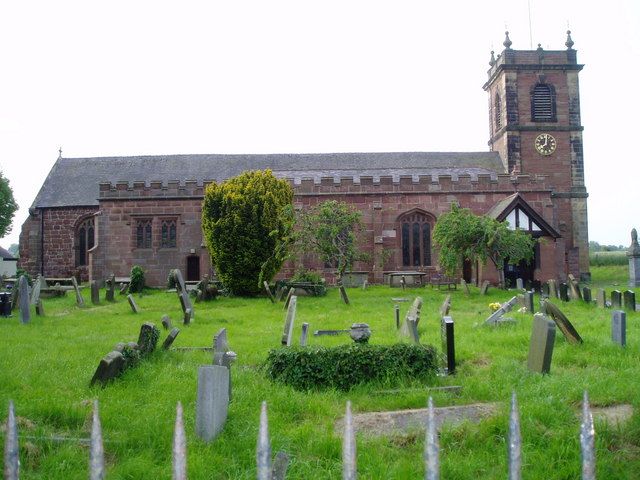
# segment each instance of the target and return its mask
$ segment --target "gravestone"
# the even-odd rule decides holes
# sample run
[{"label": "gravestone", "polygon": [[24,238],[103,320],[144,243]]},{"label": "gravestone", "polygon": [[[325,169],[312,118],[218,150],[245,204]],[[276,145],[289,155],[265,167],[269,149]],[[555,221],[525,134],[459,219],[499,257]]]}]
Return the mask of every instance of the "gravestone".
[{"label": "gravestone", "polygon": [[568,290],[568,286],[565,282],[559,284],[559,296],[560,300],[564,302],[568,302],[569,301]]},{"label": "gravestone", "polygon": [[592,293],[590,288],[586,286],[582,288],[582,297],[584,302],[590,304],[592,301]]},{"label": "gravestone", "polygon": [[309,324],[305,322],[305,323],[302,324],[302,330],[300,340],[300,346],[304,346],[303,347],[307,345],[307,341]]},{"label": "gravestone", "polygon": [[110,301],[111,302],[115,301],[115,275],[112,274],[106,281],[106,288],[105,297],[106,301]]},{"label": "gravestone", "polygon": [[534,317],[527,364],[529,370],[538,373],[549,373],[550,369],[554,345],[556,328],[554,322],[550,321],[543,313],[536,313]]},{"label": "gravestone", "polygon": [[134,299],[132,294],[129,294],[127,297],[128,302],[134,314],[135,313],[139,313],[139,309]]},{"label": "gravestone", "polygon": [[455,373],[455,355],[454,322],[451,316],[444,316],[441,320],[441,335],[442,357],[443,369],[445,374],[449,375]]},{"label": "gravestone", "polygon": [[524,305],[527,310],[527,312],[532,314],[535,313],[534,300],[534,292],[532,291],[526,291],[524,294]]},{"label": "gravestone", "polygon": [[636,309],[636,299],[635,292],[630,290],[628,290],[623,293],[623,301],[624,309],[626,310],[635,311]]},{"label": "gravestone", "polygon": [[401,287],[403,291],[405,290],[406,286],[406,279],[404,275],[402,275],[400,281]]},{"label": "gravestone", "polygon": [[368,286],[368,280],[364,280],[362,286],[362,290],[366,290]]},{"label": "gravestone", "polygon": [[22,275],[19,280],[19,283],[18,287],[19,291],[20,315],[21,323],[26,324],[30,322],[30,310],[29,287],[28,282],[26,276]]},{"label": "gravestone", "polygon": [[289,462],[289,456],[285,452],[279,451],[276,455],[274,459],[272,470],[271,480],[285,480]]},{"label": "gravestone", "polygon": [[516,281],[516,289],[519,290],[523,290],[524,288],[524,283],[522,278],[517,278]]},{"label": "gravestone", "polygon": [[339,286],[340,295],[342,300],[345,304],[349,305],[350,302],[349,301],[345,287],[342,285]]},{"label": "gravestone", "polygon": [[227,368],[229,370],[228,391],[228,397],[230,402],[232,398],[232,380],[230,368],[233,363],[236,360],[237,356],[235,352],[231,351],[228,344],[226,328],[222,328],[213,338],[213,364]]},{"label": "gravestone", "polygon": [[580,336],[566,316],[551,302],[546,300],[542,302],[544,305],[545,311],[554,321],[563,334],[567,341],[572,344],[584,343]]},{"label": "gravestone", "polygon": [[293,295],[290,298],[286,316],[285,319],[284,329],[281,341],[282,345],[290,346],[292,337],[293,329],[296,313],[297,296]]},{"label": "gravestone", "polygon": [[488,280],[484,280],[482,284],[480,294],[482,295],[486,295],[488,291],[489,286],[489,282]]},{"label": "gravestone", "polygon": [[371,335],[371,331],[369,325],[365,323],[355,323],[351,325],[349,333],[352,340],[356,343],[367,343]]},{"label": "gravestone", "polygon": [[293,287],[291,287],[288,292],[287,294],[283,308],[284,310],[288,309],[290,301],[295,292],[295,288]]},{"label": "gravestone", "polygon": [[395,319],[396,329],[399,329],[400,325],[400,308],[398,304],[394,305]]},{"label": "gravestone", "polygon": [[42,283],[42,279],[41,275],[38,275],[35,282],[33,284],[30,300],[30,304],[36,306],[40,298],[40,295]]},{"label": "gravestone", "polygon": [[168,335],[164,341],[162,347],[164,350],[168,350],[178,335],[180,331],[178,328],[173,328]]},{"label": "gravestone", "polygon": [[79,288],[76,278],[72,276],[71,279],[72,284],[75,292],[77,305],[81,307],[83,307],[85,304],[84,300]]},{"label": "gravestone", "polygon": [[185,283],[180,270],[175,268],[172,273],[177,292],[183,312],[184,321],[183,324],[188,325],[194,317],[194,310],[188,292],[187,292]]},{"label": "gravestone", "polygon": [[575,300],[582,300],[582,296],[579,287],[579,285],[573,274],[569,274],[568,277],[569,288],[570,288],[572,298]]},{"label": "gravestone", "polygon": [[597,299],[596,297],[597,306],[601,308],[605,308],[606,306],[606,293],[604,289],[600,288],[597,292]]},{"label": "gravestone", "polygon": [[228,369],[222,366],[216,365],[203,365],[198,368],[198,377],[196,411],[196,435],[206,442],[212,441],[222,430],[227,418],[229,402],[229,383],[230,373]]},{"label": "gravestone", "polygon": [[18,281],[13,285],[11,293],[11,310],[13,311],[18,309],[19,305],[20,288],[19,287],[20,283],[20,278],[18,278]]},{"label": "gravestone", "polygon": [[620,291],[619,290],[615,290],[611,292],[611,307],[614,308],[618,308],[618,309],[622,308],[622,295]]},{"label": "gravestone", "polygon": [[45,316],[44,306],[43,303],[42,298],[39,298],[37,303],[35,307],[36,315],[39,316]]},{"label": "gravestone", "polygon": [[191,308],[186,308],[183,313],[183,324],[185,325],[189,325],[191,322],[192,314],[192,312]]},{"label": "gravestone", "polygon": [[287,287],[282,286],[278,286],[276,289],[276,295],[275,293],[276,302],[280,302],[282,299],[282,297],[286,288]]},{"label": "gravestone", "polygon": [[469,295],[470,293],[469,287],[467,283],[464,279],[461,279],[460,281],[462,290],[466,294],[464,295]]},{"label": "gravestone", "polygon": [[125,360],[123,354],[118,351],[112,351],[102,358],[90,382],[90,386],[92,386],[96,383],[101,383],[103,386],[120,375],[125,370]]},{"label": "gravestone", "polygon": [[138,347],[142,356],[150,355],[155,349],[159,340],[160,332],[158,328],[154,324],[150,322],[146,322],[141,325],[138,341],[137,340]]},{"label": "gravestone", "polygon": [[550,288],[548,283],[545,283],[541,284],[541,294],[542,298],[549,298],[550,294]]},{"label": "gravestone", "polygon": [[161,322],[163,326],[164,329],[167,330],[171,329],[172,327],[171,321],[169,316],[165,314],[165,315],[162,316]]},{"label": "gravestone", "polygon": [[504,319],[502,318],[504,314],[512,310],[517,302],[517,298],[518,297],[514,296],[507,302],[501,305],[501,307],[494,312],[485,320],[484,325],[497,325],[501,323],[511,323],[514,321],[511,319]]},{"label": "gravestone", "polygon": [[405,328],[401,330],[401,333],[406,332],[406,336],[410,338],[413,343],[418,344],[420,343],[419,338],[419,334],[416,320],[410,316],[405,319]]},{"label": "gravestone", "polygon": [[450,310],[451,302],[451,296],[450,294],[446,296],[444,301],[439,310],[440,316],[442,318],[448,315]]},{"label": "gravestone", "polygon": [[612,320],[611,329],[612,341],[623,347],[626,346],[626,312],[619,310],[614,310],[612,313]]},{"label": "gravestone", "polygon": [[271,302],[271,303],[275,303],[275,299],[270,289],[268,282],[265,280],[263,283],[264,288]]},{"label": "gravestone", "polygon": [[628,286],[632,288],[636,287],[640,287],[640,245],[638,242],[638,236],[635,227],[631,232],[632,242],[626,254],[629,260],[629,279]]},{"label": "gravestone", "polygon": [[559,298],[558,293],[557,284],[555,279],[550,279],[549,281],[548,279],[549,293],[549,297],[552,298]]},{"label": "gravestone", "polygon": [[91,294],[91,298],[92,304],[97,305],[100,303],[99,294],[99,288],[97,283],[94,279],[90,284]]},{"label": "gravestone", "polygon": [[125,295],[126,294],[128,289],[129,289],[129,284],[127,283],[121,282],[119,288],[119,292],[121,295]]}]

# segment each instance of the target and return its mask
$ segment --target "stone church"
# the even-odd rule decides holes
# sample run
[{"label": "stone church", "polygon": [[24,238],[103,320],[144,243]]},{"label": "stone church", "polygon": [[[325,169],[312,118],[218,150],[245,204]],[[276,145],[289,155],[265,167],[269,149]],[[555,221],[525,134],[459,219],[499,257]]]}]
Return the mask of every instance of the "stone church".
[{"label": "stone church", "polygon": [[[539,238],[532,264],[504,265],[506,278],[535,280],[564,279],[569,272],[581,279],[589,276],[587,217],[587,194],[584,181],[582,132],[578,77],[581,70],[569,31],[564,50],[513,50],[507,32],[503,51],[496,57],[492,51],[485,89],[487,93],[490,133],[487,152],[434,153],[422,152],[240,155],[174,155],[57,159],[32,205],[20,235],[20,266],[30,273],[54,277],[77,275],[81,279],[103,280],[109,275],[126,276],[135,264],[143,266],[149,285],[164,286],[170,269],[180,267],[189,281],[214,272],[201,231],[201,206],[205,186],[212,181],[218,182],[248,170],[271,169],[276,176],[288,180],[294,188],[294,208],[301,210],[329,198],[348,202],[362,212],[366,230],[364,250],[370,253],[371,262],[355,265],[354,270],[369,272],[369,283],[381,283],[385,271],[421,271],[430,276],[438,271],[438,252],[431,240],[435,221],[455,202],[477,214],[489,215]],[[465,265],[459,274],[469,280],[487,279],[496,283],[499,274],[492,265]],[[317,268],[331,282],[333,270],[312,262],[304,266]],[[280,271],[280,277],[288,276],[300,263],[291,261]]]}]

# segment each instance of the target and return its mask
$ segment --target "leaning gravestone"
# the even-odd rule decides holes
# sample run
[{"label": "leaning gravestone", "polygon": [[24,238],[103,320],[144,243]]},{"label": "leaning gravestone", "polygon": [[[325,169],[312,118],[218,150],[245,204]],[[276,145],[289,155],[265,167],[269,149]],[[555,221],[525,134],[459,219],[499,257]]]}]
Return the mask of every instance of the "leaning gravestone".
[{"label": "leaning gravestone", "polygon": [[139,313],[139,309],[134,299],[132,294],[129,294],[127,297],[128,302],[134,314],[135,313]]},{"label": "leaning gravestone", "polygon": [[482,295],[486,295],[488,291],[489,286],[489,282],[488,280],[484,280],[482,284],[480,294]]},{"label": "leaning gravestone", "polygon": [[185,325],[189,325],[191,321],[192,315],[192,313],[191,308],[186,308],[183,313],[183,324]]},{"label": "leaning gravestone", "polygon": [[77,305],[81,307],[85,305],[85,303],[79,288],[76,278],[72,276],[71,279],[72,284],[75,292]]},{"label": "leaning gravestone", "polygon": [[162,324],[164,329],[167,330],[171,329],[172,327],[171,321],[169,316],[165,314],[165,315],[162,316],[161,321]]},{"label": "leaning gravestone", "polygon": [[554,279],[550,279],[549,281],[548,279],[549,293],[549,297],[552,298],[558,298],[558,293],[556,280]]},{"label": "leaning gravestone", "polygon": [[290,301],[295,292],[295,288],[293,287],[291,287],[288,291],[283,308],[284,310],[288,309]]},{"label": "leaning gravestone", "polygon": [[36,315],[39,316],[45,316],[44,306],[43,305],[42,298],[39,298],[37,303],[35,307]]},{"label": "leaning gravestone", "polygon": [[232,398],[232,382],[230,370],[232,363],[236,360],[237,356],[234,351],[230,351],[227,339],[226,328],[222,328],[214,337],[213,342],[213,348],[214,352],[213,359],[213,364],[227,368],[229,370],[228,393],[229,402]]},{"label": "leaning gravestone", "polygon": [[160,335],[160,331],[154,324],[149,322],[146,322],[142,324],[140,331],[139,336],[137,343],[141,354],[143,356],[151,354],[155,349]]},{"label": "leaning gravestone", "polygon": [[19,292],[20,314],[21,323],[26,324],[30,322],[30,308],[29,289],[28,282],[26,276],[22,275],[19,280],[19,284],[18,286]]},{"label": "leaning gravestone", "polygon": [[180,331],[178,328],[173,328],[168,335],[164,341],[162,347],[164,350],[168,350],[171,346],[175,339],[178,335]]},{"label": "leaning gravestone", "polygon": [[300,340],[300,346],[304,346],[303,347],[307,345],[307,341],[309,324],[310,323],[303,323],[302,326],[302,330]]},{"label": "leaning gravestone", "polygon": [[626,346],[626,312],[619,310],[614,310],[612,313],[612,320],[611,329],[612,341],[623,347]]},{"label": "leaning gravestone", "polygon": [[620,291],[619,290],[615,290],[611,292],[611,307],[614,308],[622,308],[622,295]]},{"label": "leaning gravestone", "polygon": [[575,300],[582,300],[582,296],[579,287],[579,285],[573,274],[569,274],[568,277],[569,285],[571,293],[572,298]]},{"label": "leaning gravestone", "polygon": [[464,279],[461,279],[460,281],[462,289],[465,294],[465,295],[469,295],[470,293],[469,287],[467,283]]},{"label": "leaning gravestone", "polygon": [[405,328],[401,329],[401,333],[405,334],[410,338],[413,343],[418,344],[420,343],[418,328],[416,318],[407,316],[405,319]]},{"label": "leaning gravestone", "polygon": [[34,283],[32,288],[30,300],[30,304],[36,306],[40,298],[40,295],[42,283],[42,278],[39,274]]},{"label": "leaning gravestone", "polygon": [[516,281],[516,289],[519,290],[523,290],[524,288],[524,283],[522,278],[517,278]]},{"label": "leaning gravestone", "polygon": [[447,295],[441,306],[439,311],[440,315],[441,319],[442,318],[448,315],[450,310],[451,304],[451,294]]},{"label": "leaning gravestone", "polygon": [[397,330],[400,326],[400,308],[398,304],[394,305],[395,319],[396,328]]},{"label": "leaning gravestone", "polygon": [[97,305],[100,303],[99,294],[99,288],[97,283],[94,279],[90,284],[91,294],[91,298],[92,304]]},{"label": "leaning gravestone", "polygon": [[597,306],[601,308],[605,308],[606,306],[606,293],[604,289],[600,288],[597,292],[597,299],[596,297]]},{"label": "leaning gravestone", "polygon": [[198,372],[197,400],[196,405],[196,432],[199,437],[206,442],[212,441],[222,430],[227,418],[229,402],[229,370],[224,367],[216,365],[204,365],[199,367]]},{"label": "leaning gravestone", "polygon": [[106,301],[110,301],[111,302],[115,301],[115,275],[112,274],[106,281],[106,288],[105,297]]},{"label": "leaning gravestone", "polygon": [[12,288],[11,297],[11,311],[17,310],[19,305],[20,299],[20,289],[19,287],[20,283],[20,279],[17,280],[19,281],[15,283]]},{"label": "leaning gravestone", "polygon": [[444,316],[441,321],[441,334],[442,356],[443,368],[445,375],[455,374],[455,354],[454,331],[454,322],[451,316]]},{"label": "leaning gravestone", "polygon": [[543,301],[546,313],[551,316],[561,331],[568,342],[572,344],[584,343],[580,336],[566,316],[552,303],[547,300]]},{"label": "leaning gravestone", "polygon": [[632,288],[636,287],[640,287],[640,245],[638,242],[638,236],[637,231],[634,227],[631,232],[632,242],[626,254],[629,260],[629,279],[628,286]]},{"label": "leaning gravestone", "polygon": [[549,298],[550,294],[550,290],[549,285],[548,283],[543,283],[542,282],[540,292],[541,290],[541,297],[544,298]]},{"label": "leaning gravestone", "polygon": [[623,293],[623,301],[624,309],[626,310],[635,311],[636,309],[636,299],[635,292],[630,290],[628,290]]},{"label": "leaning gravestone", "polygon": [[181,305],[183,312],[184,320],[184,324],[187,326],[194,317],[194,312],[192,303],[188,293],[186,289],[186,286],[180,270],[175,268],[172,272],[173,277],[176,287],[176,291],[178,295]]},{"label": "leaning gravestone", "polygon": [[270,289],[268,282],[265,280],[263,283],[264,288],[271,302],[271,303],[275,303],[275,299]]},{"label": "leaning gravestone", "polygon": [[484,325],[497,325],[501,323],[510,323],[514,321],[511,319],[502,319],[503,315],[511,311],[517,302],[517,297],[515,296],[503,304],[485,320]]},{"label": "leaning gravestone", "polygon": [[349,305],[349,300],[345,287],[342,285],[339,286],[340,295],[342,300],[345,304]]},{"label": "leaning gravestone", "polygon": [[568,286],[565,282],[559,284],[559,296],[560,300],[564,302],[568,302],[569,301],[568,290]]},{"label": "leaning gravestone", "polygon": [[111,380],[113,380],[123,372],[125,367],[125,360],[123,354],[118,351],[112,351],[102,358],[96,371],[90,382],[90,386],[92,386],[96,383],[100,382],[103,386]]},{"label": "leaning gravestone", "polygon": [[524,294],[524,305],[527,310],[527,312],[532,314],[535,313],[534,300],[534,292],[532,291],[526,291]]},{"label": "leaning gravestone", "polygon": [[536,313],[534,317],[527,364],[529,370],[538,373],[549,373],[550,369],[555,337],[555,324],[551,321],[542,313]]},{"label": "leaning gravestone", "polygon": [[285,319],[284,329],[281,341],[282,345],[290,346],[291,344],[293,329],[296,313],[297,296],[293,295],[290,298],[286,316]]},{"label": "leaning gravestone", "polygon": [[584,302],[590,304],[592,301],[592,293],[590,288],[585,286],[582,290],[582,297]]}]

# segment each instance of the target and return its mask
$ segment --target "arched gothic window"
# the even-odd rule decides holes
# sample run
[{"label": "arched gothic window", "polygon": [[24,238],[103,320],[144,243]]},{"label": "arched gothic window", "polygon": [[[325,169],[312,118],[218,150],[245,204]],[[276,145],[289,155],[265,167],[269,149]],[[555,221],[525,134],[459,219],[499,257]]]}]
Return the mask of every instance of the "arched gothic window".
[{"label": "arched gothic window", "polygon": [[94,245],[94,218],[92,217],[86,219],[79,224],[76,229],[76,266],[83,266],[88,264],[88,257],[87,253]]},{"label": "arched gothic window", "polygon": [[414,211],[404,215],[399,219],[401,234],[401,239],[402,261],[403,266],[423,267],[431,265],[431,231],[433,222],[433,218],[422,212]]},{"label": "arched gothic window", "polygon": [[166,219],[162,220],[161,229],[161,248],[175,248],[177,243],[176,224],[176,219]]},{"label": "arched gothic window", "polygon": [[537,122],[556,122],[556,98],[554,86],[543,83],[537,83],[531,91],[531,111],[532,121]]},{"label": "arched gothic window", "polygon": [[500,129],[502,127],[501,116],[501,99],[500,94],[496,92],[494,100],[494,112],[496,131]]},{"label": "arched gothic window", "polygon": [[136,248],[151,248],[152,244],[152,219],[138,219],[136,222]]}]

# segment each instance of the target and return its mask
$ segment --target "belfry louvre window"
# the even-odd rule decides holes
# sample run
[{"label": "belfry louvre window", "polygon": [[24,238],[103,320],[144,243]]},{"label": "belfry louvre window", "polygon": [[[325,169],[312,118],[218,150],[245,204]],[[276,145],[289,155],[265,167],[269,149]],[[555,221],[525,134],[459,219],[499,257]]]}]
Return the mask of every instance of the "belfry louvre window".
[{"label": "belfry louvre window", "polygon": [[533,89],[531,93],[531,103],[532,121],[539,122],[556,122],[556,107],[555,90],[553,86],[548,84],[537,84]]},{"label": "belfry louvre window", "polygon": [[94,245],[94,218],[89,218],[80,223],[76,232],[76,266],[83,266],[88,264],[88,257],[87,253]]},{"label": "belfry louvre window", "polygon": [[409,266],[418,267],[431,265],[431,222],[428,216],[420,212],[414,212],[403,215],[400,219],[402,258],[403,266]]},{"label": "belfry louvre window", "polygon": [[499,93],[495,94],[494,104],[494,108],[495,122],[496,130],[500,129],[502,125],[501,120],[501,99]]},{"label": "belfry louvre window", "polygon": [[152,219],[140,219],[136,221],[136,228],[135,232],[136,240],[136,248],[151,248],[152,244]]},{"label": "belfry louvre window", "polygon": [[168,219],[166,220],[162,220],[161,229],[161,248],[175,248],[177,243],[176,223],[176,219]]}]

